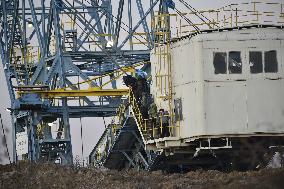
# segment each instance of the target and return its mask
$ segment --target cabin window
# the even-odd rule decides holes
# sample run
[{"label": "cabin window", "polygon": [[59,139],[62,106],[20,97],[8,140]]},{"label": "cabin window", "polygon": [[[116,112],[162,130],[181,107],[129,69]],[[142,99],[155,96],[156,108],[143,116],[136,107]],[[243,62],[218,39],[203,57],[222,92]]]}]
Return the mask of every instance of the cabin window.
[{"label": "cabin window", "polygon": [[278,67],[277,56],[277,52],[274,50],[270,51],[268,51],[264,53],[264,58],[265,64],[264,69],[265,73],[274,73],[278,72]]},{"label": "cabin window", "polygon": [[229,53],[229,73],[232,74],[241,74],[242,72],[242,67],[241,52],[237,51],[232,51],[230,52]]},{"label": "cabin window", "polygon": [[252,51],[253,52],[249,52],[249,58],[250,72],[253,74],[262,73],[263,71],[262,54],[262,52]]},{"label": "cabin window", "polygon": [[215,74],[226,74],[227,72],[227,53],[225,52],[214,52],[214,58],[213,62],[215,70]]}]

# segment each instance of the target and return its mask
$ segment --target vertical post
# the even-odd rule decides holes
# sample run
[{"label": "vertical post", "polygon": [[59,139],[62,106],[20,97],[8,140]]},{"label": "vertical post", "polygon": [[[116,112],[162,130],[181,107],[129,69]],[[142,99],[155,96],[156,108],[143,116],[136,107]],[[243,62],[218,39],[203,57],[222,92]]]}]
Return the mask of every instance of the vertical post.
[{"label": "vertical post", "polygon": [[62,98],[63,114],[64,133],[64,139],[66,139],[66,153],[68,164],[72,164],[73,160],[72,151],[71,137],[70,128],[68,106],[67,102],[67,98],[65,97],[66,98]]},{"label": "vertical post", "polygon": [[23,62],[25,66],[26,72],[27,73],[25,77],[25,84],[28,84],[29,80],[28,71],[27,52],[26,34],[26,15],[25,13],[26,9],[26,5],[25,0],[22,0],[22,27],[23,25],[22,32],[22,45],[23,51],[22,49]]},{"label": "vertical post", "polygon": [[[60,31],[60,24],[59,17],[60,11],[59,11],[57,6],[54,1],[53,6],[53,13],[55,29],[56,47],[56,55],[58,58],[58,62],[60,66],[59,71],[61,79],[60,82],[59,87],[61,88],[65,87],[65,67],[63,63],[62,41],[62,37]],[[62,98],[62,109],[63,119],[64,135],[64,139],[66,139],[66,147],[64,156],[66,157],[67,163],[68,164],[72,164],[73,161],[72,152],[71,136],[70,132],[69,115],[68,108],[67,97],[63,97],[65,98]]]},{"label": "vertical post", "polygon": [[[46,34],[45,33],[45,0],[41,0],[42,12],[42,16],[41,14],[42,18],[41,17],[42,21],[42,31],[43,39],[43,43],[42,46],[43,44],[43,49],[41,50],[45,49],[45,42],[44,44]],[[40,52],[43,53],[43,52],[44,51]]]},{"label": "vertical post", "polygon": [[70,140],[71,138],[70,132],[69,117],[68,106],[67,102],[67,98],[65,96],[62,100],[62,106],[64,107],[63,110],[63,115],[64,131],[64,138]]},{"label": "vertical post", "polygon": [[111,0],[109,0],[109,2],[108,6],[109,10],[107,16],[108,23],[107,21],[108,25],[108,35],[109,33],[108,38],[108,40],[111,41],[113,36],[111,35],[113,35],[112,30],[112,25],[111,25],[113,22],[112,15],[110,14],[112,11],[112,5]]},{"label": "vertical post", "polygon": [[64,67],[62,57],[63,52],[62,51],[62,37],[60,31],[59,11],[57,6],[54,1],[53,6],[53,11],[55,32],[56,52],[56,56],[58,56],[58,62],[60,66],[60,71],[59,69],[60,77],[60,86],[62,89],[65,85],[65,78]]},{"label": "vertical post", "polygon": [[[4,70],[5,77],[11,103],[11,108],[13,104],[15,99],[14,90],[13,92],[11,77],[11,72],[9,64],[10,64],[8,56],[9,48],[8,50],[9,45],[8,36],[8,29],[9,31],[8,24],[8,16],[6,3],[8,3],[7,1],[3,0],[2,1],[2,8],[3,16],[2,14],[3,22],[3,30],[4,36],[3,34],[4,40],[4,42],[0,41],[0,52],[2,63]],[[12,130],[13,150],[13,162],[16,162],[17,158],[16,151],[16,124],[15,122],[16,118],[13,111],[12,112],[11,116],[12,124]]]},{"label": "vertical post", "polygon": [[[132,4],[131,0],[128,0],[128,12],[129,26],[129,33],[131,33],[132,29],[132,11],[131,13],[132,8]],[[133,50],[133,39],[131,35],[129,39],[130,46],[130,50]]]},{"label": "vertical post", "polygon": [[17,123],[17,119],[13,112],[12,112],[11,116],[12,124],[12,137],[13,143],[12,141],[13,156],[13,162],[15,163],[17,162],[17,158],[16,143],[16,131]]},{"label": "vertical post", "polygon": [[[154,9],[152,9],[151,12],[151,29],[152,41],[156,40],[155,39],[155,33],[154,28],[155,30],[155,23],[154,25],[155,21],[154,18],[155,20]],[[153,4],[153,0],[150,0],[150,8]],[[152,47],[155,45],[155,42],[153,42]]]},{"label": "vertical post", "polygon": [[34,131],[34,123],[33,125],[34,117],[36,115],[30,115],[33,113],[30,113],[28,119],[27,123],[28,123],[27,127],[28,135],[28,158],[32,163],[35,159],[34,157],[35,151],[35,145],[34,136],[35,138]]},{"label": "vertical post", "polygon": [[238,9],[236,7],[236,11],[235,20],[236,18],[235,22],[235,26],[238,27]]},{"label": "vertical post", "polygon": [[233,10],[230,4],[231,15],[230,18],[230,27],[233,27]]},{"label": "vertical post", "polygon": [[0,112],[0,121],[2,129],[2,131],[4,142],[2,143],[6,143],[2,145],[5,145],[6,149],[6,153],[7,153],[10,164],[12,163],[11,160],[11,158],[8,145],[7,142],[6,136],[4,128],[4,126],[2,118],[2,114]]}]

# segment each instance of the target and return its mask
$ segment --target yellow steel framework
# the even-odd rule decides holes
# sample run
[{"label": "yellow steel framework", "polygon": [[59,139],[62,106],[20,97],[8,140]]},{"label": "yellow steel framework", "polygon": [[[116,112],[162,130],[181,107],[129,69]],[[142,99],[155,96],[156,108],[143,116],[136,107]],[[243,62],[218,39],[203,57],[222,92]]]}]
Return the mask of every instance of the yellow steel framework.
[{"label": "yellow steel framework", "polygon": [[35,90],[23,91],[19,91],[18,94],[21,95],[27,93],[34,93],[38,94],[43,98],[48,98],[67,97],[75,97],[94,96],[127,96],[129,93],[129,89],[110,89],[92,88],[88,88],[90,89],[82,90],[65,90],[61,89],[53,90],[45,90],[47,91],[41,90]]},{"label": "yellow steel framework", "polygon": [[62,89],[66,89],[83,84],[89,84],[89,86],[91,86],[91,82],[94,81],[96,81],[103,78],[104,77],[116,74],[116,76],[111,79],[100,86],[101,89],[113,81],[116,80],[125,74],[125,72],[131,72],[131,73],[135,72],[135,68],[144,64],[150,63],[148,62],[142,62],[134,65],[130,66],[121,67],[121,69],[116,71],[107,73],[93,78],[91,79],[76,83],[76,84],[68,86],[68,87]]},{"label": "yellow steel framework", "polygon": [[[27,93],[34,93],[38,94],[43,98],[49,98],[70,97],[74,97],[95,96],[128,96],[129,94],[129,89],[102,89],[105,87],[113,81],[118,79],[119,78],[124,75],[125,72],[129,72],[131,73],[135,72],[135,68],[143,65],[148,63],[150,62],[141,62],[131,66],[122,67],[121,70],[117,70],[113,72],[107,73],[100,76],[71,85],[67,87],[53,90],[49,90],[42,88],[36,88],[36,86],[32,87],[28,87],[22,86],[24,87],[19,88],[18,95],[20,96]],[[115,76],[108,81],[102,84],[98,87],[92,87],[91,83],[92,81],[96,81],[102,78],[108,76],[113,75],[116,74],[116,76]],[[84,89],[72,90],[71,88],[74,86],[78,86],[83,84],[88,84],[90,88]]]}]

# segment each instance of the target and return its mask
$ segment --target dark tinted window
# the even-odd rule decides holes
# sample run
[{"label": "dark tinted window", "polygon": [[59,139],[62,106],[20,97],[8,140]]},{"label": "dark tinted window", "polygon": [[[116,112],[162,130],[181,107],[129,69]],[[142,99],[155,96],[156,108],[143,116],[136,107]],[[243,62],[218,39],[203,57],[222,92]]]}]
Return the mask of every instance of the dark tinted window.
[{"label": "dark tinted window", "polygon": [[215,74],[226,74],[227,72],[227,53],[223,52],[215,52],[214,54],[214,58],[213,62],[215,70]]},{"label": "dark tinted window", "polygon": [[234,74],[238,74],[242,73],[242,67],[241,52],[237,51],[231,51],[233,52],[229,52],[229,73]]},{"label": "dark tinted window", "polygon": [[262,56],[262,52],[258,52],[254,51],[255,52],[249,52],[249,57],[250,71],[252,74],[261,73],[262,73],[263,69]]},{"label": "dark tinted window", "polygon": [[265,65],[264,69],[266,73],[276,73],[278,70],[277,54],[277,53],[274,49],[273,51],[269,51],[265,52],[265,59],[264,57],[265,61]]}]

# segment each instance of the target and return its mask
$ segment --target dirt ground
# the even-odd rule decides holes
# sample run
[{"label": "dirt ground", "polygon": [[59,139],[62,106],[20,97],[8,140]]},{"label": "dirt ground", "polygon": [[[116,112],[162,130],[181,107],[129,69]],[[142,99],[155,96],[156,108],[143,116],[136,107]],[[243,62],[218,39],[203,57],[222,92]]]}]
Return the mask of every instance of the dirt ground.
[{"label": "dirt ground", "polygon": [[141,188],[161,188],[165,189],[180,188],[228,188],[232,189],[237,188],[247,188],[251,189],[256,188],[263,188],[284,189],[284,169],[265,169],[258,171],[224,173],[217,171],[197,171],[180,174],[168,174],[160,171],[154,172],[148,172],[132,170],[124,170],[120,171],[108,170],[100,170],[93,168],[76,168],[66,167],[50,164],[37,164],[21,163],[17,165],[12,165],[0,166],[0,188],[7,189],[11,188],[16,189],[23,189],[27,188],[31,189],[36,188],[62,188],[66,189],[89,188]]}]

